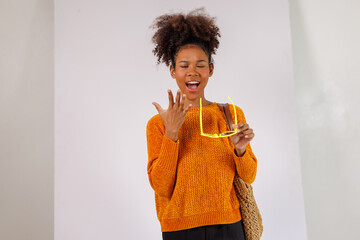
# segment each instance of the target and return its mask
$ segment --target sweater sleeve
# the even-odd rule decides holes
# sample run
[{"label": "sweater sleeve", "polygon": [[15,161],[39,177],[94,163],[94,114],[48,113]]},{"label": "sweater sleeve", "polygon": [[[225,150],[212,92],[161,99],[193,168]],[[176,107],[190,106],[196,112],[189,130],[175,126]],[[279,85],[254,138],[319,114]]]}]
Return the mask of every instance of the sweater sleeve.
[{"label": "sweater sleeve", "polygon": [[[238,174],[246,183],[251,184],[254,182],[256,176],[257,170],[257,159],[252,150],[250,143],[249,142],[246,146],[246,150],[243,156],[241,157],[237,156],[234,147],[234,156],[236,167],[237,172]],[[236,106],[237,117],[238,119],[238,123],[243,122],[246,124],[246,120],[243,112],[240,108]]]},{"label": "sweater sleeve", "polygon": [[147,141],[148,155],[148,160],[147,171],[149,179],[150,184],[154,191],[161,196],[167,197],[171,197],[173,190],[175,182],[179,148],[179,139],[175,142],[170,139],[164,135],[165,129],[161,118],[154,118],[158,115],[149,120],[146,130]]}]

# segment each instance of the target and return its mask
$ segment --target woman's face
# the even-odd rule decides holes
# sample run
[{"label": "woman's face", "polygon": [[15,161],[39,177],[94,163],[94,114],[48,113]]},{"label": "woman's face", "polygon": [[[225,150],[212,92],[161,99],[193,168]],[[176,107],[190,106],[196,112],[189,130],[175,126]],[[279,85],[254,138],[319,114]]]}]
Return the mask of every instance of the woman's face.
[{"label": "woman's face", "polygon": [[178,52],[175,58],[175,69],[172,67],[170,67],[171,76],[176,80],[182,94],[186,94],[186,98],[191,101],[197,101],[200,97],[204,98],[204,90],[208,82],[208,78],[212,76],[213,70],[213,64],[209,65],[209,58],[203,50],[199,46],[195,45],[186,45],[181,48]]}]

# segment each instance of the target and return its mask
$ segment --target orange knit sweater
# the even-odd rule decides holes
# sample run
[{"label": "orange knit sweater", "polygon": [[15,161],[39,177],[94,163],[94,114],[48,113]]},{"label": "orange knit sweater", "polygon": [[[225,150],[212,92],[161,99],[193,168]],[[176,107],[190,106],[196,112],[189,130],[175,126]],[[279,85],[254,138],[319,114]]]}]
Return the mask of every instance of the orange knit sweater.
[{"label": "orange knit sweater", "polygon": [[[147,136],[148,158],[147,172],[151,186],[155,193],[155,202],[158,220],[160,221],[162,232],[182,230],[207,225],[234,223],[241,220],[238,202],[233,185],[235,170],[243,180],[250,184],[255,180],[257,169],[257,160],[252,151],[250,144],[247,144],[245,154],[241,157],[237,156],[230,138],[208,138],[200,135],[199,108],[191,108],[187,114],[178,134],[178,140],[175,142],[165,136],[165,126],[159,114],[155,115],[148,121],[146,132]],[[226,123],[222,112],[214,101],[213,104],[203,107],[203,133],[220,133],[228,131]],[[236,106],[238,123],[246,121],[242,110]],[[231,113],[234,117],[233,106],[229,104]]]}]

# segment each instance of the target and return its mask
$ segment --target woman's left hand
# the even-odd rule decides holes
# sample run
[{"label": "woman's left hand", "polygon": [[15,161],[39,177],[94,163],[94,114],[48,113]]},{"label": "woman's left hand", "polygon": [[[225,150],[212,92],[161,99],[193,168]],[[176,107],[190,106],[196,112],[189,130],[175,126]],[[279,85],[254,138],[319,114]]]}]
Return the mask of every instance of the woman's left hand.
[{"label": "woman's left hand", "polygon": [[246,150],[246,145],[253,139],[255,135],[253,131],[253,129],[249,128],[249,125],[242,122],[241,122],[236,125],[234,125],[234,131],[236,127],[238,132],[230,137],[234,145],[237,152],[239,152],[244,153]]}]

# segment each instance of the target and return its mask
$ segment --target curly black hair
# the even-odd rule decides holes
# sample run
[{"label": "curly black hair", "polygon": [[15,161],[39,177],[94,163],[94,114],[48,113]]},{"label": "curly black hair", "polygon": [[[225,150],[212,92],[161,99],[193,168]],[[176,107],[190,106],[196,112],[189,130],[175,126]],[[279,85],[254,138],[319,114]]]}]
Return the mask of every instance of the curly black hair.
[{"label": "curly black hair", "polygon": [[175,67],[175,56],[182,46],[189,44],[195,44],[202,48],[209,58],[209,63],[212,63],[211,54],[215,54],[219,44],[218,37],[221,37],[219,29],[214,22],[216,18],[208,16],[204,11],[204,8],[199,8],[189,12],[186,16],[182,13],[170,14],[165,14],[156,18],[152,26],[153,29],[157,29],[151,40],[156,45],[152,52],[158,59],[157,64],[162,62],[166,64],[166,66],[170,66],[170,64]]}]

